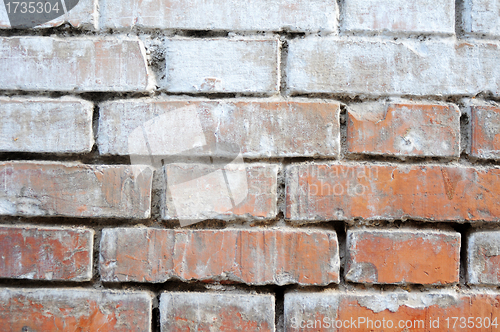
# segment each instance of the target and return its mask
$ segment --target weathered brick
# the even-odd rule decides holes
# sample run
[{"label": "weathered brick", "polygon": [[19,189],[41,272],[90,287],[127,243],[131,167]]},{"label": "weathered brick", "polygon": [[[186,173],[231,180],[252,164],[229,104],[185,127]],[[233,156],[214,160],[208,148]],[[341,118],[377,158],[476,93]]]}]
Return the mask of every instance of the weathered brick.
[{"label": "weathered brick", "polygon": [[316,222],[324,220],[350,220],[356,218],[375,220],[413,219],[435,221],[500,221],[500,203],[498,199],[500,192],[500,168],[478,168],[455,166],[431,166],[415,165],[411,166],[375,165],[304,164],[288,166],[286,180],[287,218],[298,222]]},{"label": "weathered brick", "polygon": [[449,0],[437,2],[429,0],[405,1],[407,0],[389,0],[385,1],[369,0],[345,0],[342,4],[342,30],[352,32],[366,31],[373,32],[398,32],[421,33],[436,33],[455,34],[455,1]]},{"label": "weathered brick", "polygon": [[100,3],[101,27],[115,29],[136,27],[162,29],[215,30],[242,31],[277,31],[281,30],[300,31],[315,31],[336,32],[337,26],[337,5],[335,1],[308,0],[280,0],[271,2],[263,0],[257,0],[250,2],[241,2],[230,0],[217,1],[213,0],[203,1],[199,0],[188,2],[184,1],[176,2],[161,1],[145,2],[134,0],[125,2],[118,0],[105,0]]},{"label": "weathered brick", "polygon": [[496,231],[475,231],[469,234],[467,246],[468,282],[469,284],[500,285],[500,232]]},{"label": "weathered brick", "polygon": [[89,281],[92,277],[93,230],[81,228],[42,227],[28,226],[0,226],[0,277],[5,278],[49,280]]},{"label": "weathered brick", "polygon": [[163,191],[161,207],[161,217],[167,220],[180,219],[182,226],[207,219],[233,219],[237,217],[248,219],[271,219],[277,216],[277,175],[279,166],[270,164],[248,164],[237,162],[226,164],[222,163],[204,164],[168,164],[164,166],[165,184]]},{"label": "weathered brick", "polygon": [[500,36],[500,18],[498,14],[500,10],[500,0],[464,0],[463,3],[462,19],[463,29],[466,33],[481,35],[493,36],[497,37]]},{"label": "weathered brick", "polygon": [[459,293],[448,291],[422,292],[388,292],[384,293],[364,292],[349,293],[333,291],[320,293],[300,292],[289,292],[285,294],[284,312],[285,320],[285,331],[413,331],[417,332],[440,331],[498,331],[500,311],[498,304],[500,300],[500,294],[495,292],[481,292]]},{"label": "weathered brick", "polygon": [[487,159],[500,159],[500,107],[493,105],[485,105],[480,106],[476,105],[470,107],[471,119],[471,149],[470,154],[476,158]]},{"label": "weathered brick", "polygon": [[[97,23],[95,19],[96,15],[95,9],[97,8],[94,0],[78,0],[78,4],[66,14],[62,8],[60,10],[61,16],[43,24],[34,27],[35,29],[56,27],[67,23],[76,28],[81,28],[93,30],[95,29]],[[11,25],[7,13],[7,8],[3,6],[0,6],[0,29],[10,29]],[[11,3],[11,10],[14,10],[15,5]],[[35,3],[41,2],[46,3],[43,1],[35,1]],[[19,5],[18,10],[22,9],[21,5]],[[65,8],[68,8],[67,3]],[[74,0],[70,2],[75,2]]]},{"label": "weathered brick", "polygon": [[90,331],[94,332],[103,331],[151,331],[152,305],[152,295],[146,292],[128,292],[124,291],[116,292],[61,288],[39,289],[28,289],[4,288],[0,291],[0,325],[4,331]]},{"label": "weathered brick", "polygon": [[179,292],[164,292],[160,298],[160,317],[161,331],[239,331],[243,332],[258,331],[275,331],[274,323],[275,315],[275,299],[273,295],[261,294],[251,294],[225,293],[221,294],[211,293]]},{"label": "weathered brick", "polygon": [[160,83],[160,87],[170,92],[176,92],[195,93],[199,92],[210,93],[257,93],[269,95],[277,93],[278,89],[278,61],[279,45],[277,39],[196,39],[175,38],[165,40],[165,57],[166,61],[165,78]]},{"label": "weathered brick", "polygon": [[349,230],[347,234],[347,242],[348,254],[346,279],[353,282],[362,283],[389,284],[393,283],[398,284],[410,283],[423,284],[441,284],[458,283],[459,279],[460,252],[461,238],[460,233],[443,231],[404,229],[392,229],[382,230],[368,229],[360,230]]},{"label": "weathered brick", "polygon": [[149,79],[144,47],[140,41],[135,39],[103,38],[90,37],[61,39],[52,37],[0,37],[0,44],[0,90],[60,91],[147,91]]},{"label": "weathered brick", "polygon": [[337,237],[335,232],[322,230],[280,229],[246,230],[236,229],[214,230],[169,230],[145,228],[115,228],[103,230],[102,234],[100,254],[100,272],[102,280],[106,282],[117,282],[128,281],[161,283],[170,279],[211,281],[216,280],[256,285],[277,284],[326,285],[339,282],[339,258]]},{"label": "weathered brick", "polygon": [[[192,138],[203,135],[200,142],[209,146],[222,142],[237,145],[244,157],[249,158],[306,156],[337,157],[340,149],[339,103],[314,100],[270,101],[236,100],[227,100],[212,101],[204,99],[147,99],[145,100],[124,100],[107,102],[100,105],[100,111],[98,141],[99,152],[104,155],[149,154],[147,149],[135,149],[131,141],[139,128],[143,126],[148,138],[139,137],[133,141],[148,141],[153,155],[189,154],[199,156],[209,155],[210,150],[192,150],[199,142]],[[220,156],[225,151],[217,151],[216,155]],[[140,129],[139,136],[145,133]]]},{"label": "weathered brick", "polygon": [[92,126],[93,104],[79,99],[69,98],[58,99],[40,98],[8,98],[0,97],[0,117],[3,121],[0,125],[0,152],[24,152],[47,153],[81,153],[90,152],[94,143]]},{"label": "weathered brick", "polygon": [[121,165],[117,166],[98,165],[64,164],[45,162],[5,162],[0,164],[0,215],[27,216],[53,216],[129,218],[146,218],[150,217],[152,170],[144,166]]},{"label": "weathered brick", "polygon": [[350,105],[348,109],[347,144],[349,153],[400,156],[423,156],[460,157],[460,111],[457,106],[453,105],[406,103],[364,103]]},{"label": "weathered brick", "polygon": [[374,95],[475,95],[486,90],[496,96],[500,95],[500,73],[497,60],[500,56],[500,43],[483,41],[456,43],[452,40],[428,40],[423,42],[414,40],[370,40],[359,37],[345,38],[312,36],[301,39],[294,39],[289,42],[287,65],[287,86],[290,94],[311,93],[324,93]]}]

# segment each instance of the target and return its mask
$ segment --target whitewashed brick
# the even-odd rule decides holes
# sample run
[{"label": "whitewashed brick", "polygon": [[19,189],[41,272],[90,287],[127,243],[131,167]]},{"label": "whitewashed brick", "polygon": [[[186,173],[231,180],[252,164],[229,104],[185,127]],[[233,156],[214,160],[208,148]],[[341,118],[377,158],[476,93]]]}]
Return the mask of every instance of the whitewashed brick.
[{"label": "whitewashed brick", "polygon": [[423,33],[440,33],[453,34],[455,31],[455,0],[449,0],[438,1],[428,0],[418,0],[414,1],[400,0],[344,0],[342,7],[342,29],[345,31],[377,31],[400,32]]},{"label": "whitewashed brick", "polygon": [[294,31],[337,31],[337,6],[336,1],[308,0],[279,0],[275,1],[257,0],[246,2],[231,0],[220,0],[173,1],[162,0],[156,1],[124,0],[106,0],[101,2],[101,27],[114,29],[136,27],[147,28],[170,29],[215,30],[243,31],[247,30],[268,31],[276,31],[284,29]]},{"label": "whitewashed brick", "polygon": [[500,44],[495,42],[455,43],[451,40],[429,40],[424,42],[407,40],[403,41],[375,40],[371,41],[363,38],[325,38],[311,37],[290,41],[288,57],[287,84],[290,93],[326,93],[374,95],[475,95],[481,92],[489,92],[496,96],[500,95]]},{"label": "whitewashed brick", "polygon": [[166,72],[166,77],[161,83],[161,87],[171,92],[181,92],[194,93],[198,92],[213,93],[252,93],[273,94],[278,91],[278,59],[279,45],[277,39],[180,39],[169,39],[165,42]]},{"label": "whitewashed brick", "polygon": [[[148,156],[148,149],[134,150],[129,145],[135,131],[143,126],[148,136],[151,153],[158,156],[171,151],[198,156],[215,155],[208,150],[189,150],[195,148],[193,138],[197,133],[192,130],[198,127],[207,145],[223,142],[237,145],[244,157],[262,158],[267,157],[319,156],[330,157],[338,156],[340,145],[339,103],[307,99],[282,100],[254,99],[212,100],[202,99],[141,99],[139,100],[123,100],[107,102],[100,105],[100,111],[98,141],[99,152],[104,155],[127,155],[137,153]],[[179,118],[179,114],[186,114],[185,118]],[[200,126],[193,126],[197,121]],[[144,133],[140,130],[140,137]]]},{"label": "whitewashed brick", "polygon": [[80,217],[109,218],[130,218],[141,219],[150,217],[152,176],[153,171],[145,166],[123,165],[96,165],[66,164],[46,162],[2,162],[0,166],[0,215],[21,216],[57,216]]},{"label": "whitewashed brick", "polygon": [[462,18],[463,28],[465,32],[480,35],[484,35],[500,37],[500,0],[465,0],[463,6]]},{"label": "whitewashed brick", "polygon": [[[76,28],[81,28],[90,30],[94,30],[96,28],[97,20],[97,14],[96,10],[97,6],[97,0],[79,0],[77,5],[66,14],[61,15],[57,18],[43,24],[34,27],[35,29],[56,27],[67,23]],[[0,29],[10,29],[11,27],[7,13],[7,10],[5,6],[0,5]],[[35,3],[44,1],[35,0]],[[60,13],[63,13],[62,8]]]},{"label": "whitewashed brick", "polygon": [[97,38],[91,37],[62,39],[49,37],[2,37],[0,43],[0,90],[60,91],[146,91],[148,87],[148,73],[144,47],[139,40],[112,38]]},{"label": "whitewashed brick", "polygon": [[90,152],[94,143],[92,126],[93,104],[89,102],[74,98],[55,99],[43,98],[10,98],[0,97],[0,117],[2,121],[0,125],[0,152],[22,152],[45,153],[81,153]]}]

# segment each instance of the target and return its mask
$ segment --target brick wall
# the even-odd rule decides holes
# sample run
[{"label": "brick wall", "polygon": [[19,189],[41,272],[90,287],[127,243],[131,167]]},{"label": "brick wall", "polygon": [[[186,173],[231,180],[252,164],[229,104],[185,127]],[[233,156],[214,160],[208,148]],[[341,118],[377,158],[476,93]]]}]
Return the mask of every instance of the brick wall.
[{"label": "brick wall", "polygon": [[[62,14],[21,21],[23,2],[13,16],[14,4],[6,0],[0,8],[0,331],[500,331],[500,79],[500,0],[339,0],[213,1],[65,0]],[[64,2],[43,2],[42,12]]]}]

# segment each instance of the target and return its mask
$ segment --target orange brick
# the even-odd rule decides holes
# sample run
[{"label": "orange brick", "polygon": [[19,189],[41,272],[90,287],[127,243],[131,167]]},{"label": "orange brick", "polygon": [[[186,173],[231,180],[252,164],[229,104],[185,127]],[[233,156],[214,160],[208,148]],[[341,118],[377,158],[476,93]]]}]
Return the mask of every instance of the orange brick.
[{"label": "orange brick", "polygon": [[337,164],[301,164],[288,166],[286,178],[286,217],[291,220],[301,222],[315,222],[323,220],[350,220],[356,218],[376,220],[413,219],[435,221],[500,221],[500,168],[478,168],[455,166],[426,166],[414,165],[410,166]]},{"label": "orange brick", "polygon": [[458,283],[459,279],[460,251],[460,234],[456,232],[405,229],[373,230],[349,230],[347,234],[347,241],[348,255],[346,279],[353,282],[362,283],[389,284],[393,283],[398,284],[408,283],[425,284],[441,284]]},{"label": "orange brick", "polygon": [[87,331],[91,332],[108,331],[139,331],[150,332],[151,318],[152,296],[146,292],[121,292],[70,289],[66,288],[29,289],[2,288],[0,292],[0,330],[5,331]]},{"label": "orange brick", "polygon": [[364,104],[351,105],[348,111],[348,118],[347,141],[349,153],[398,156],[425,156],[458,157],[460,153],[460,112],[457,106],[451,105],[404,103],[362,103]]},{"label": "orange brick", "polygon": [[0,215],[94,217],[148,218],[150,214],[151,196],[152,170],[143,166],[117,165],[119,166],[99,165],[67,164],[44,162],[5,162],[0,164]]},{"label": "orange brick", "polygon": [[160,301],[161,331],[228,331],[255,332],[275,331],[274,323],[275,317],[275,299],[273,295],[263,294],[241,294],[226,292],[221,294],[186,292],[166,292],[161,295]]},{"label": "orange brick", "polygon": [[290,292],[285,295],[285,331],[350,331],[406,331],[411,332],[448,331],[498,331],[500,324],[500,294],[491,292],[485,293],[470,293],[460,294],[450,291],[426,293],[391,292],[385,293],[362,292],[354,293],[334,292],[311,293],[301,292]]},{"label": "orange brick", "polygon": [[471,155],[477,158],[486,159],[500,159],[500,108],[497,106],[488,106],[472,106],[471,109]]},{"label": "orange brick", "polygon": [[140,228],[115,228],[103,230],[101,243],[100,262],[101,279],[106,282],[129,281],[160,283],[172,279],[210,281],[214,280],[235,282],[255,285],[276,284],[326,285],[339,282],[339,262],[337,236],[335,232],[319,230],[286,230],[282,229],[248,230],[229,229],[223,230],[167,230]]},{"label": "orange brick", "polygon": [[69,228],[56,228],[25,226],[0,226],[0,277],[7,278],[49,280],[89,281],[92,277],[93,230]]}]

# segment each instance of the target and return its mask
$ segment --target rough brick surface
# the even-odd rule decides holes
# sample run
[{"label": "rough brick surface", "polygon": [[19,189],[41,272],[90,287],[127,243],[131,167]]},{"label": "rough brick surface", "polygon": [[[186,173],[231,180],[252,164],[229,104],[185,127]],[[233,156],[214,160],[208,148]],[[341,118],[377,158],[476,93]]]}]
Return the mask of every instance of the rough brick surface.
[{"label": "rough brick surface", "polygon": [[146,91],[148,86],[148,73],[145,56],[145,48],[139,40],[86,37],[61,39],[49,37],[1,37],[0,42],[0,90],[60,91]]},{"label": "rough brick surface", "polygon": [[212,281],[211,280],[238,282],[255,285],[276,284],[326,285],[339,282],[339,256],[336,232],[319,230],[301,230],[280,229],[246,230],[231,229],[221,230],[167,230],[140,228],[114,228],[103,230],[101,243],[100,270],[102,280],[111,282],[124,281],[153,282],[164,282],[171,279]]},{"label": "rough brick surface", "polygon": [[203,164],[168,164],[164,166],[165,184],[162,197],[161,213],[162,219],[179,219],[186,220],[190,223],[207,219],[233,219],[237,217],[248,219],[271,219],[277,217],[277,177],[279,166],[270,164],[248,164],[235,162],[227,165],[223,163]]},{"label": "rough brick surface", "polygon": [[480,35],[494,36],[496,37],[500,36],[500,18],[498,14],[500,10],[500,0],[464,0],[463,4],[462,19],[463,26],[462,27],[465,32]]},{"label": "rough brick surface", "polygon": [[92,277],[93,231],[88,229],[79,229],[24,226],[0,226],[0,277],[5,278],[53,280],[89,281]]},{"label": "rough brick surface", "polygon": [[143,166],[117,166],[95,165],[64,164],[44,162],[5,162],[0,164],[0,215],[93,217],[146,218],[150,217],[152,170]]},{"label": "rough brick surface", "polygon": [[460,294],[450,291],[434,292],[393,292],[381,293],[357,292],[357,294],[340,292],[320,293],[290,292],[285,294],[285,331],[414,331],[418,332],[439,331],[498,331],[500,311],[498,305],[500,294],[491,292]]},{"label": "rough brick surface", "polygon": [[101,2],[101,27],[106,28],[126,28],[135,27],[167,29],[209,30],[250,31],[278,31],[283,29],[293,31],[318,31],[335,32],[337,27],[337,5],[335,1],[280,0],[271,2],[263,0],[248,2],[242,2],[230,0],[217,1],[213,0],[203,1],[198,0],[188,3],[163,1],[145,2],[134,0],[125,2],[118,0],[106,0]]},{"label": "rough brick surface", "polygon": [[258,331],[275,331],[274,323],[275,315],[275,299],[273,295],[258,294],[250,295],[226,292],[222,294],[206,293],[166,292],[161,295],[160,302],[160,323],[162,332],[173,331],[239,331],[243,332]]},{"label": "rough brick surface", "polygon": [[459,279],[460,252],[461,238],[460,233],[441,231],[404,229],[406,230],[390,229],[385,230],[367,229],[365,230],[349,230],[347,234],[347,242],[348,254],[346,279],[356,283],[395,284],[413,283],[420,284],[441,284],[458,283]]},{"label": "rough brick surface", "polygon": [[344,0],[342,6],[342,30],[356,32],[360,31],[379,32],[384,31],[394,33],[400,32],[419,33],[438,33],[455,34],[455,2],[452,0],[448,0],[437,2],[429,0],[405,1],[407,0],[389,0],[385,1],[369,0]]},{"label": "rough brick surface", "polygon": [[475,231],[468,235],[467,254],[467,262],[468,282],[469,284],[500,285],[500,232],[496,231]]},{"label": "rough brick surface", "polygon": [[[36,26],[35,29],[56,27],[67,23],[76,28],[95,29],[95,24],[97,23],[95,20],[95,10],[96,8],[94,0],[79,0],[77,5],[66,14],[61,15],[61,16],[46,23]],[[0,5],[0,29],[7,29],[11,28],[6,7]],[[36,3],[40,2],[45,3],[45,1],[33,1]],[[15,6],[11,4],[12,5],[11,11]],[[62,7],[61,9],[60,13],[63,13]],[[18,7],[20,11],[22,7]]]},{"label": "rough brick surface", "polygon": [[371,220],[413,219],[435,221],[500,221],[500,203],[498,199],[500,192],[500,168],[483,168],[479,169],[457,166],[404,166],[370,165],[303,164],[289,166],[286,172],[286,197],[287,201],[286,218],[302,222],[315,222],[323,220],[350,220],[356,218]]},{"label": "rough brick surface", "polygon": [[308,37],[301,39],[294,39],[289,42],[287,65],[287,85],[290,93],[322,93],[376,95],[474,95],[484,91],[489,91],[496,96],[500,95],[500,73],[497,60],[500,55],[500,45],[494,42],[455,43],[451,40],[428,40],[424,42],[408,40],[400,41],[378,40],[369,40],[365,38]]},{"label": "rough brick surface", "polygon": [[269,95],[277,93],[278,89],[278,61],[279,45],[277,39],[192,39],[176,38],[165,41],[166,77],[160,83],[160,87],[170,92],[176,92],[195,93],[199,92],[210,93],[257,93]]},{"label": "rough brick surface", "polygon": [[[169,155],[175,152],[180,155],[208,155],[207,150],[193,150],[194,145],[199,143],[192,138],[203,134],[201,142],[207,145],[212,145],[220,142],[236,144],[245,158],[312,156],[337,157],[340,149],[339,103],[300,99],[289,101],[257,101],[249,100],[213,101],[196,99],[180,100],[149,99],[145,100],[127,100],[107,102],[100,105],[98,145],[100,153],[104,155],[128,155],[134,152],[130,142],[139,126],[144,126],[153,155]],[[148,154],[148,149],[137,149],[137,153]],[[220,155],[224,151],[217,151],[216,155]],[[137,141],[145,139],[139,137]],[[143,135],[142,129],[139,134]]]},{"label": "rough brick surface", "polygon": [[348,153],[400,156],[423,156],[460,157],[460,111],[457,106],[451,105],[404,103],[364,103],[349,105],[348,111],[347,134]]},{"label": "rough brick surface", "polygon": [[0,97],[0,117],[3,121],[0,125],[0,152],[24,152],[47,153],[83,153],[90,152],[94,143],[92,126],[93,104],[79,99],[68,98],[60,99],[38,98],[6,98]]},{"label": "rough brick surface", "polygon": [[152,296],[146,292],[121,292],[67,289],[69,288],[31,289],[2,288],[0,292],[0,325],[4,331],[90,331],[94,332],[103,331],[151,331],[151,318]]},{"label": "rough brick surface", "polygon": [[477,158],[486,159],[500,159],[500,107],[493,105],[485,105],[481,106],[477,105],[478,106],[471,106],[471,155]]}]

